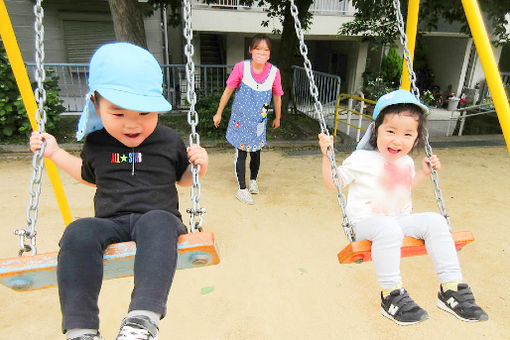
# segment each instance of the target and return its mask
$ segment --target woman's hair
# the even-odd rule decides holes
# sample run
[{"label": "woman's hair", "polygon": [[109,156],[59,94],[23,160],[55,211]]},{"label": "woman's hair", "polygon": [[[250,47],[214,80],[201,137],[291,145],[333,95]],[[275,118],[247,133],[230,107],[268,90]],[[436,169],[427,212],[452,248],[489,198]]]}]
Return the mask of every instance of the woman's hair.
[{"label": "woman's hair", "polygon": [[264,34],[256,34],[252,39],[251,43],[250,44],[249,49],[252,50],[258,46],[261,41],[265,41],[270,51],[271,49],[271,42],[268,36]]},{"label": "woman's hair", "polygon": [[387,114],[405,114],[412,117],[416,117],[418,121],[418,126],[417,130],[418,134],[415,145],[413,147],[413,151],[415,146],[422,144],[422,138],[424,133],[426,117],[424,113],[421,108],[416,105],[407,103],[399,103],[401,104],[396,104],[385,107],[378,115],[375,121],[374,128],[369,143],[374,149],[377,149],[378,128],[384,121],[384,119]]}]

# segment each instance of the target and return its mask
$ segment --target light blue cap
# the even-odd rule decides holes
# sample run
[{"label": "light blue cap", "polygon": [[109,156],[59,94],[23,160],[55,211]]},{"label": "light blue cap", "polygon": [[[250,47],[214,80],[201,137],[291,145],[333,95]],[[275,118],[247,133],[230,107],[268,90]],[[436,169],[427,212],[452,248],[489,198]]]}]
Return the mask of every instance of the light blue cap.
[{"label": "light blue cap", "polygon": [[373,114],[373,119],[375,120],[381,111],[385,108],[391,105],[408,103],[413,104],[421,108],[424,114],[427,114],[429,111],[428,107],[420,102],[412,93],[406,90],[400,89],[395,91],[388,93],[380,97],[377,102],[374,109]]},{"label": "light blue cap", "polygon": [[[406,90],[400,89],[395,91],[388,93],[380,97],[376,103],[373,113],[373,119],[375,120],[381,111],[385,108],[391,105],[408,103],[413,104],[417,106],[422,110],[424,114],[428,114],[429,110],[427,106],[423,104],[410,92]],[[357,145],[356,150],[374,150],[374,149],[369,142],[373,132],[375,126],[374,122],[371,122],[362,138]]]},{"label": "light blue cap", "polygon": [[151,53],[145,49],[130,43],[122,42],[104,44],[96,50],[90,61],[88,82],[89,90],[86,96],[84,108],[79,120],[76,138],[80,140],[89,133],[103,128],[103,124],[95,109],[94,104],[90,99],[95,91],[112,103],[123,108],[136,111],[151,112],[169,112],[173,107],[162,95],[163,76],[160,65]]}]

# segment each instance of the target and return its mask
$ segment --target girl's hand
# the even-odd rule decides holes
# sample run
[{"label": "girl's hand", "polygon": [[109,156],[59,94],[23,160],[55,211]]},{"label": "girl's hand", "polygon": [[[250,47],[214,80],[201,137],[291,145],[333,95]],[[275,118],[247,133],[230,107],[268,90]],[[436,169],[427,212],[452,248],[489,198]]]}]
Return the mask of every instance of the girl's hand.
[{"label": "girl's hand", "polygon": [[31,151],[35,153],[36,151],[41,149],[44,140],[46,144],[44,152],[44,157],[48,158],[52,157],[54,153],[60,149],[56,140],[51,134],[45,133],[40,134],[39,132],[33,131],[31,135],[29,143]]},{"label": "girl's hand", "polygon": [[325,156],[327,156],[327,148],[329,147],[333,147],[334,143],[334,137],[330,135],[330,136],[327,135],[323,133],[320,133],[318,136],[319,140],[319,144],[321,149],[322,154]]},{"label": "girl's hand", "polygon": [[213,122],[215,127],[218,128],[219,125],[221,121],[221,114],[218,113],[213,116]]},{"label": "girl's hand", "polygon": [[272,124],[272,126],[275,130],[276,129],[280,127],[280,120],[279,118],[275,118]]},{"label": "girl's hand", "polygon": [[207,168],[208,164],[208,155],[206,150],[202,147],[199,145],[195,144],[187,148],[187,154],[190,162],[194,165],[200,165],[202,169],[203,168]]},{"label": "girl's hand", "polygon": [[430,166],[437,171],[441,169],[441,163],[437,155],[433,155],[429,158],[425,157],[422,162],[422,169],[425,175],[429,176],[431,172]]}]

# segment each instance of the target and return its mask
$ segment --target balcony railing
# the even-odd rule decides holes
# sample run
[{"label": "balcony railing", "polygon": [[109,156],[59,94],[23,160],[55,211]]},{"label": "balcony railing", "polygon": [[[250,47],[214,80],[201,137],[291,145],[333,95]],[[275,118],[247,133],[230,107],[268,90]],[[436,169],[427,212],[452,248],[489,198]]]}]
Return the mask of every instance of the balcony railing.
[{"label": "balcony railing", "polygon": [[[340,14],[344,15],[348,13],[349,7],[349,1],[347,0],[342,1],[336,0],[315,0],[312,4],[309,10],[313,14],[333,14],[337,15]],[[251,7],[240,4],[240,0],[219,0],[212,3],[208,4],[203,1],[199,0],[193,0],[193,6],[198,8],[203,7],[222,9],[239,10],[245,10],[262,11],[270,6],[262,6],[260,7],[256,4]]]}]

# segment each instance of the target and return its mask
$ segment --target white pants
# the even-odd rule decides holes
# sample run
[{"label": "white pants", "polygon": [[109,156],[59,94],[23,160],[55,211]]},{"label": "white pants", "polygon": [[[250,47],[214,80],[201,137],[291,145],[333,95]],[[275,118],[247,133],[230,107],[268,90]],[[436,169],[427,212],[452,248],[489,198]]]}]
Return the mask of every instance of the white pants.
[{"label": "white pants", "polygon": [[361,220],[353,226],[357,241],[368,240],[372,242],[371,254],[374,264],[378,282],[382,289],[387,289],[395,286],[401,282],[400,267],[401,247],[404,236],[409,236],[424,240],[427,251],[433,262],[436,272],[441,283],[452,281],[462,281],[462,275],[454,243],[447,223],[444,217],[437,213],[427,212],[402,216],[374,216]]}]

